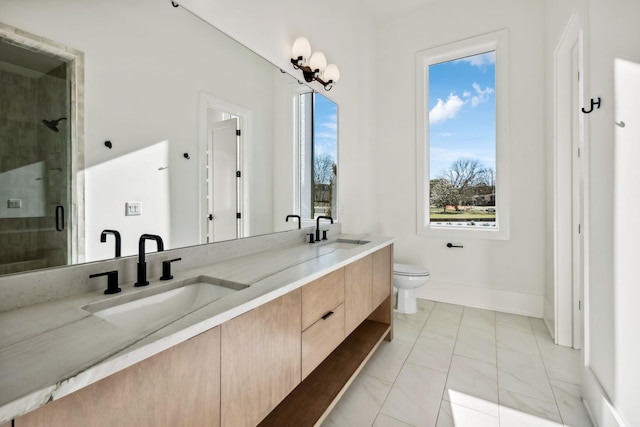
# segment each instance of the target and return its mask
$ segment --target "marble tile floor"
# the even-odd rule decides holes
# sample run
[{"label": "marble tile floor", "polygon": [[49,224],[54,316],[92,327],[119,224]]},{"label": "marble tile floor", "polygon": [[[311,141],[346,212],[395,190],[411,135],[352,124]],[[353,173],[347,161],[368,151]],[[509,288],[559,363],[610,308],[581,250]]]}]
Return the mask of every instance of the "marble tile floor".
[{"label": "marble tile floor", "polygon": [[533,318],[418,299],[418,313],[414,315],[394,314],[394,341],[383,342],[323,423],[322,427],[405,427],[409,426],[450,427],[550,427],[555,426],[590,427],[591,423],[580,397],[580,351],[554,345],[542,320]]}]

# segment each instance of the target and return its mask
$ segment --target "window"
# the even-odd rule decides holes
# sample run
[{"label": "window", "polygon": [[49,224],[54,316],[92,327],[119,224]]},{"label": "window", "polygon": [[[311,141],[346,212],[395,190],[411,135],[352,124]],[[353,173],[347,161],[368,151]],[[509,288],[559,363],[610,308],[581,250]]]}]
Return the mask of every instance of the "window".
[{"label": "window", "polygon": [[418,142],[418,233],[431,235],[508,239],[507,149],[506,132],[507,67],[506,30],[451,44],[419,52],[416,59],[417,68]]},{"label": "window", "polygon": [[300,183],[299,192],[300,208],[299,212],[303,220],[312,220],[321,215],[328,215],[336,219],[337,187],[337,105],[332,101],[316,92],[311,92],[298,95],[299,127],[299,169]]}]

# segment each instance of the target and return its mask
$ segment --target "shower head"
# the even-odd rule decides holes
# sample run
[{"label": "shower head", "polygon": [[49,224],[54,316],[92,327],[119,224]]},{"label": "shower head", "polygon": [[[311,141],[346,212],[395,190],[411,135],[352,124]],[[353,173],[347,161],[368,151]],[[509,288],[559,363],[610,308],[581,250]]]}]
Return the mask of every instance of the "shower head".
[{"label": "shower head", "polygon": [[54,120],[42,120],[42,121],[47,127],[55,132],[59,132],[58,126],[59,122],[66,119],[65,117]]}]

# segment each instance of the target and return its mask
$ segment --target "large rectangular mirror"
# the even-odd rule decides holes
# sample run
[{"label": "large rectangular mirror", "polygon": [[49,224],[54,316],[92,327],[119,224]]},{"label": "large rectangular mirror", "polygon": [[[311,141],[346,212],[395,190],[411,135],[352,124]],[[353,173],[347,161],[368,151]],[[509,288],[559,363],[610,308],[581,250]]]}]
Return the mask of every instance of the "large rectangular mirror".
[{"label": "large rectangular mirror", "polygon": [[335,214],[337,159],[337,105],[182,8],[162,0],[116,1],[84,0],[3,0],[0,4],[0,82],[3,91],[0,113],[0,274],[115,257],[113,232],[100,242],[103,230],[117,230],[122,237],[121,256],[137,254],[139,236],[144,233],[161,235],[167,249],[270,233],[297,228],[296,222],[284,222],[287,214],[301,214],[308,220],[320,214]]}]

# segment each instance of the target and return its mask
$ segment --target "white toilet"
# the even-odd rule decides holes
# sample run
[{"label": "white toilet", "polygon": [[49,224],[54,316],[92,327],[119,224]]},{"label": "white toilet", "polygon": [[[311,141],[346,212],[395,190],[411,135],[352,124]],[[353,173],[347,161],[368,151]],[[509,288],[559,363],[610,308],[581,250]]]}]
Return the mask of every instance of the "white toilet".
[{"label": "white toilet", "polygon": [[394,263],[393,276],[394,287],[397,288],[398,293],[397,300],[397,307],[396,311],[400,313],[412,314],[417,312],[416,298],[414,290],[425,284],[429,279],[430,275],[429,270],[424,267],[406,264]]}]

